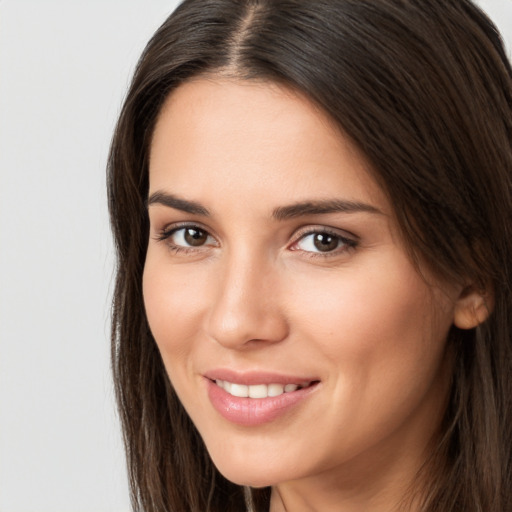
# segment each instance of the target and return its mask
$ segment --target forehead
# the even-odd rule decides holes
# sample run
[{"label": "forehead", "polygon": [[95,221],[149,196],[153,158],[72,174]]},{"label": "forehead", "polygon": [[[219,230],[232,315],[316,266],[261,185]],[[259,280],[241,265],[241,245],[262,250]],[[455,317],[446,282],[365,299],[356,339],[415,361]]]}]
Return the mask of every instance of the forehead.
[{"label": "forehead", "polygon": [[222,79],[198,79],[181,85],[167,98],[157,121],[150,150],[150,189],[171,188],[201,201],[201,195],[216,192],[232,193],[235,186],[241,195],[246,188],[261,193],[267,198],[286,189],[298,201],[313,194],[319,198],[331,198],[333,193],[342,194],[345,199],[383,201],[382,192],[369,173],[369,164],[364,156],[323,111],[301,94],[282,86],[266,82],[253,82]]}]

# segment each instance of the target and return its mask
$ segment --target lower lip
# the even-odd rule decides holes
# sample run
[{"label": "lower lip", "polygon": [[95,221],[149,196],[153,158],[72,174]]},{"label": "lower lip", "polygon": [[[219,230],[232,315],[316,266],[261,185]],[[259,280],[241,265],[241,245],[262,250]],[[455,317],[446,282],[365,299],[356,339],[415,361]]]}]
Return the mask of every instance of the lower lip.
[{"label": "lower lip", "polygon": [[231,422],[239,425],[248,426],[255,426],[264,424],[270,422],[283,415],[300,403],[314,391],[317,387],[317,382],[308,387],[291,392],[286,392],[276,397],[270,397],[258,399],[250,398],[242,398],[233,396],[220,387],[213,381],[206,379],[209,398],[213,406],[222,417]]}]

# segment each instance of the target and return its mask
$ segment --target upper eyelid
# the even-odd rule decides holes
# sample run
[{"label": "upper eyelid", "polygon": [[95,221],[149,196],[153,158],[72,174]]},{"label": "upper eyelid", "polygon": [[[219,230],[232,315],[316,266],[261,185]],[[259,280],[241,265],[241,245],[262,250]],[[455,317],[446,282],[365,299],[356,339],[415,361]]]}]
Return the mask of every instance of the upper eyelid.
[{"label": "upper eyelid", "polygon": [[215,236],[207,229],[197,224],[187,224],[183,225],[173,225],[166,227],[164,227],[161,231],[161,233],[164,233],[170,235],[179,231],[187,229],[192,229],[196,228],[196,229],[204,232],[208,235],[207,236],[215,238]]},{"label": "upper eyelid", "polygon": [[326,233],[345,238],[353,240],[355,242],[359,241],[359,237],[353,233],[344,229],[331,227],[332,226],[314,225],[308,225],[310,226],[305,226],[296,230],[293,237],[295,239],[294,243],[304,236],[316,233]]},{"label": "upper eyelid", "polygon": [[210,236],[216,238],[215,234],[212,233],[212,230],[206,227],[199,222],[190,222],[185,221],[181,222],[168,223],[161,228],[154,228],[156,232],[169,234],[180,229],[191,228],[197,228],[201,230],[206,232]]}]

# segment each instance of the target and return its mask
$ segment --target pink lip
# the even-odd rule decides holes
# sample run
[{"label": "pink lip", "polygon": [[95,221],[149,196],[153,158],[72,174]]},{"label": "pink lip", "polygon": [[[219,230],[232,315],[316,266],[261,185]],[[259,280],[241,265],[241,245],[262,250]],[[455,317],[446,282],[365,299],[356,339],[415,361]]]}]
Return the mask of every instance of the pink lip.
[{"label": "pink lip", "polygon": [[[264,373],[251,373],[237,374],[230,371],[207,372],[205,380],[209,399],[216,411],[224,418],[232,423],[244,426],[256,426],[271,422],[305,400],[318,386],[318,381],[306,388],[302,388],[292,392],[286,392],[276,397],[270,397],[258,399],[234,397],[216,384],[214,380],[225,380],[236,383],[248,385],[277,383],[282,384],[299,383],[313,380],[315,379],[298,378],[287,376]],[[214,375],[215,379],[210,376]]]},{"label": "pink lip", "polygon": [[285,375],[277,373],[258,371],[239,372],[228,369],[216,369],[204,373],[204,377],[212,381],[219,380],[228,381],[234,383],[248,385],[266,384],[266,385],[275,383],[284,385],[289,384],[299,384],[303,382],[309,382],[318,381],[319,379],[315,377],[305,376],[301,376]]}]

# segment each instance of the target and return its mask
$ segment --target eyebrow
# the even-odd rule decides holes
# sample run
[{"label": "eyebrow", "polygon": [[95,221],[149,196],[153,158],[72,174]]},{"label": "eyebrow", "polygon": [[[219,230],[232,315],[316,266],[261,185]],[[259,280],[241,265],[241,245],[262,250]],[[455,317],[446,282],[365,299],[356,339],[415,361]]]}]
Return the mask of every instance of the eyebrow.
[{"label": "eyebrow", "polygon": [[[275,208],[271,216],[276,220],[280,221],[308,215],[317,215],[333,213],[364,213],[379,214],[383,215],[382,211],[372,205],[360,202],[335,199],[329,200],[313,200],[300,202],[285,206]],[[210,211],[198,202],[183,199],[171,194],[162,191],[158,191],[150,195],[147,202],[147,206],[158,204],[192,214],[206,216],[210,216]]]},{"label": "eyebrow", "polygon": [[183,199],[171,194],[159,191],[158,191],[150,195],[147,202],[147,206],[158,204],[179,210],[187,213],[206,216],[210,215],[209,210],[197,202]]},{"label": "eyebrow", "polygon": [[307,215],[317,215],[333,213],[357,213],[361,212],[384,215],[382,211],[372,205],[355,201],[332,199],[334,200],[305,201],[286,206],[276,208],[273,212],[273,217],[277,220],[284,220]]}]

